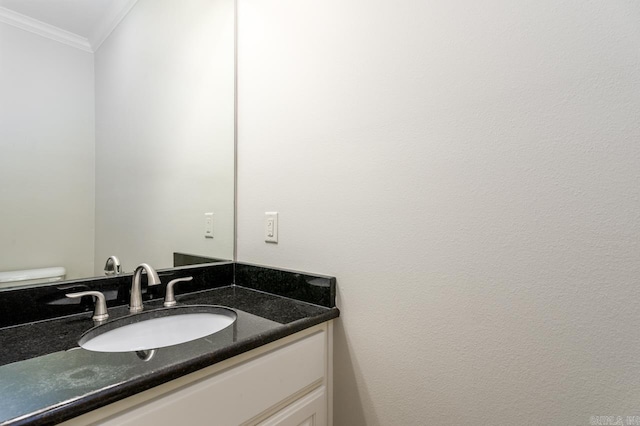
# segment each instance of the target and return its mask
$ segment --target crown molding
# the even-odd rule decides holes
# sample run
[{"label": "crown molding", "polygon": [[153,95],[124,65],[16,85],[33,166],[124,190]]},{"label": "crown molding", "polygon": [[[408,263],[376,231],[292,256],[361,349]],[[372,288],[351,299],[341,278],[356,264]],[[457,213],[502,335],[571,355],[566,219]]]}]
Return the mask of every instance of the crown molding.
[{"label": "crown molding", "polygon": [[7,24],[58,42],[62,43],[87,52],[94,53],[92,47],[88,39],[77,35],[54,26],[21,14],[0,6],[0,21]]},{"label": "crown molding", "polygon": [[98,50],[103,43],[111,34],[136,4],[138,0],[128,0],[123,7],[115,8],[115,7],[108,13],[105,16],[99,24],[90,38],[90,43],[94,52]]}]

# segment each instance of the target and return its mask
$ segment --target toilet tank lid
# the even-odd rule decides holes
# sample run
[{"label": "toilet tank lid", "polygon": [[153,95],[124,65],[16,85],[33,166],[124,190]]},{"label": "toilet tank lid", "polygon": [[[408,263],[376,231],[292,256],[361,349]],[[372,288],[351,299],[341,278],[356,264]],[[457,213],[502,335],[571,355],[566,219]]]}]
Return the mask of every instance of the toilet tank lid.
[{"label": "toilet tank lid", "polygon": [[63,267],[47,267],[49,268],[44,268],[21,270],[0,272],[0,283],[5,282],[10,282],[40,279],[48,278],[63,277],[66,273],[66,269]]}]

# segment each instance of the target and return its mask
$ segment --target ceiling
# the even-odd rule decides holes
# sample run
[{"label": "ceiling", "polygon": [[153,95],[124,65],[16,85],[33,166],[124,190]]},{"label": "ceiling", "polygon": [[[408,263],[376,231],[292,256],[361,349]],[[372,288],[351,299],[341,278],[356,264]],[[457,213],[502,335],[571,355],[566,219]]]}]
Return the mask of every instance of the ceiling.
[{"label": "ceiling", "polygon": [[[87,41],[91,51],[95,51],[133,6],[137,0],[0,0],[0,14],[4,8],[5,15],[24,22],[29,22],[35,26],[39,25],[38,21],[63,30]],[[22,19],[21,15],[32,19]],[[19,27],[26,29],[23,24]]]}]

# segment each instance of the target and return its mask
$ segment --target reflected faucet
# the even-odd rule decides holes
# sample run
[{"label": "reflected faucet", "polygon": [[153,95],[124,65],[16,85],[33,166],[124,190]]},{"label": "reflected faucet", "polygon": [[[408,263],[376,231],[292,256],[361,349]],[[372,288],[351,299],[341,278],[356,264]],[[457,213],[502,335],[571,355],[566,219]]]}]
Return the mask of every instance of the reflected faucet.
[{"label": "reflected faucet", "polygon": [[109,276],[116,275],[120,275],[122,272],[121,265],[119,259],[115,256],[110,256],[107,260],[105,264],[104,269],[105,275]]},{"label": "reflected faucet", "polygon": [[137,313],[143,311],[141,283],[141,277],[143,269],[146,273],[147,277],[148,286],[157,285],[161,284],[161,282],[156,271],[149,265],[145,263],[141,263],[134,271],[131,291],[130,306],[130,313]]}]

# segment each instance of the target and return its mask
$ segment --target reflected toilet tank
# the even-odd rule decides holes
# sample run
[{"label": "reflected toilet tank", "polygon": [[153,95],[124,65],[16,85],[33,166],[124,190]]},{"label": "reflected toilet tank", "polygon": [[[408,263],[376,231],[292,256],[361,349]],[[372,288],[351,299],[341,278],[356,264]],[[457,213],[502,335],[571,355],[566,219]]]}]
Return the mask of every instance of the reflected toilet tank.
[{"label": "reflected toilet tank", "polygon": [[49,267],[45,268],[9,271],[0,272],[0,288],[7,287],[11,287],[58,282],[64,280],[66,275],[66,269],[63,267]]}]

